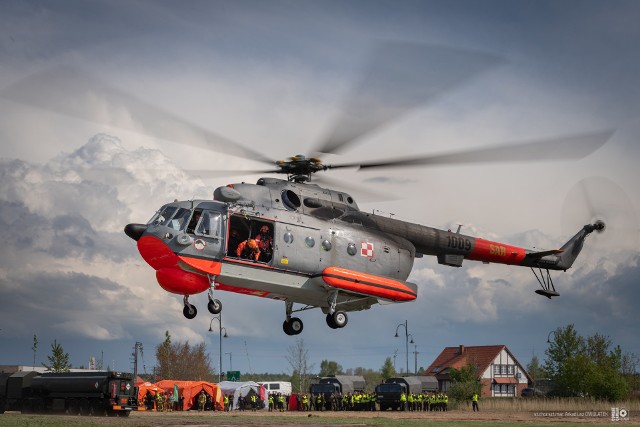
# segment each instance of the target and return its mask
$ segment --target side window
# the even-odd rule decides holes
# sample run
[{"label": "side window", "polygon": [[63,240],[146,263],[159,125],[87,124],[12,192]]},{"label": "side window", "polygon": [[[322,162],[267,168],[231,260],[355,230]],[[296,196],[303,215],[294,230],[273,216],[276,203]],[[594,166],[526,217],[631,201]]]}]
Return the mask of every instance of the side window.
[{"label": "side window", "polygon": [[202,213],[199,225],[198,223],[196,234],[208,236],[213,237],[220,237],[221,233],[221,214],[218,212],[205,211]]}]

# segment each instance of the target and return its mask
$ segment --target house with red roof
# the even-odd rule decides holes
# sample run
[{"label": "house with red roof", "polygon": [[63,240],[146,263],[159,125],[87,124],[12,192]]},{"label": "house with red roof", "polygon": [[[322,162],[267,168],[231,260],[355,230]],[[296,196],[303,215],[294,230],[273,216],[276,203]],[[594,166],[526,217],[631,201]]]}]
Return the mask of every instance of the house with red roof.
[{"label": "house with red roof", "polygon": [[532,379],[508,348],[504,345],[476,346],[468,346],[460,345],[456,347],[446,347],[431,364],[424,373],[428,376],[433,376],[437,379],[440,390],[446,392],[451,385],[449,374],[451,368],[461,369],[471,362],[476,368],[475,374],[480,381],[482,397],[509,397],[520,396],[521,391],[528,386]]}]

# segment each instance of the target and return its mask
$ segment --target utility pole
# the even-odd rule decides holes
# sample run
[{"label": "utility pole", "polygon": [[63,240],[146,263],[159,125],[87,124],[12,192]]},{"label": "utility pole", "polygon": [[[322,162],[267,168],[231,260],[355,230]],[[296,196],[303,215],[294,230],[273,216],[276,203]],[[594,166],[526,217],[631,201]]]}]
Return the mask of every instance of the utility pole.
[{"label": "utility pole", "polygon": [[138,351],[142,352],[143,350],[143,344],[140,342],[136,342],[134,346],[134,352],[132,353],[133,359],[134,371],[133,376],[134,374],[134,382],[138,375]]}]

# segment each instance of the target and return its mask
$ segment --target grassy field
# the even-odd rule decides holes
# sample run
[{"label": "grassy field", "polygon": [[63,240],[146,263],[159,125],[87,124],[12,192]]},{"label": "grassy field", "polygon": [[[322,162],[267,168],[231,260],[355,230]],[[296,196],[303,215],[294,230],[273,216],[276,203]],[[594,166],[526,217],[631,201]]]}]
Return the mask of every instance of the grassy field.
[{"label": "grassy field", "polygon": [[[550,412],[569,411],[573,412],[606,411],[610,411],[612,407],[624,408],[637,414],[640,410],[640,399],[628,400],[612,403],[605,401],[586,398],[519,398],[515,399],[505,398],[486,398],[481,400],[481,407],[488,410],[494,410],[506,412]],[[470,406],[470,402],[464,402],[455,406],[455,409],[464,410]]]},{"label": "grassy field", "polygon": [[608,415],[598,417],[582,416],[577,412],[572,412],[570,416],[558,417],[541,417],[532,412],[483,410],[480,414],[465,410],[457,410],[444,413],[372,412],[344,412],[300,413],[296,412],[282,413],[255,412],[234,413],[230,414],[217,412],[213,413],[184,412],[164,413],[133,413],[127,418],[94,418],[60,415],[22,415],[18,413],[7,413],[0,416],[0,427],[64,427],[94,426],[159,427],[188,426],[299,426],[377,426],[408,427],[430,425],[441,427],[503,426],[522,425],[529,427],[557,425],[558,423],[563,427],[593,425],[614,425],[619,426],[640,425],[640,412],[631,413],[628,421],[613,423]]}]

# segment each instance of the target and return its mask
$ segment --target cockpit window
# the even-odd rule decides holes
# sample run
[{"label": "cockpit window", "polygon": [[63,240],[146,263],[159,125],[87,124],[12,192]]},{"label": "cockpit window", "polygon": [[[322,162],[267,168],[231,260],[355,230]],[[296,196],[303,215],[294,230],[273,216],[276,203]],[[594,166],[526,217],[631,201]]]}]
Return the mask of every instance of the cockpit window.
[{"label": "cockpit window", "polygon": [[178,231],[184,229],[188,219],[191,212],[190,210],[183,208],[179,208],[171,220],[170,220],[168,226]]},{"label": "cockpit window", "polygon": [[221,237],[221,213],[207,210],[203,210],[200,220],[196,229],[196,234],[201,235],[212,237]]},{"label": "cockpit window", "polygon": [[170,219],[178,207],[174,206],[167,206],[156,214],[149,222],[148,224],[157,225],[167,225]]}]

